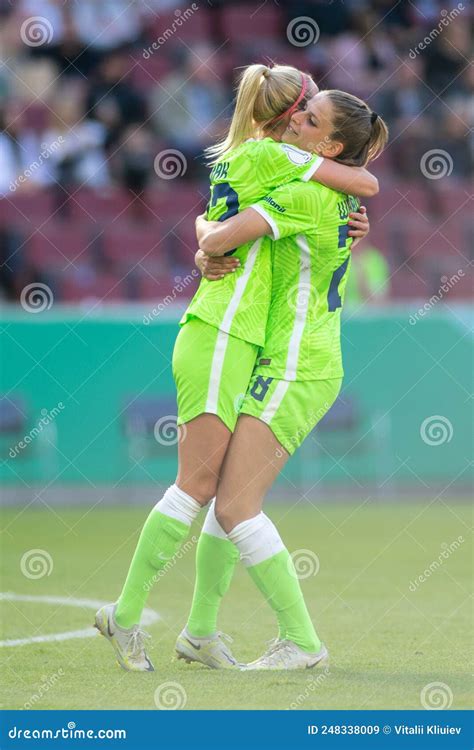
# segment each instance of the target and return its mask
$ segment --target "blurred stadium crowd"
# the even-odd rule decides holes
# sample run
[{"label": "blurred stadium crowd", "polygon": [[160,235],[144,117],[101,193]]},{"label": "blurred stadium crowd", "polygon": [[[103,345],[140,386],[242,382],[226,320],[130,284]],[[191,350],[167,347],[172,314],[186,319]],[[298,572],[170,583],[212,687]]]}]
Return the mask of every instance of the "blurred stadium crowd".
[{"label": "blurred stadium crowd", "polygon": [[[253,62],[281,61],[309,71],[321,88],[343,88],[363,97],[389,122],[391,144],[374,169],[381,182],[381,195],[368,203],[372,229],[367,254],[366,300],[432,297],[446,276],[458,275],[449,296],[464,299],[472,287],[472,226],[469,215],[469,177],[472,167],[473,69],[470,65],[470,4],[424,0],[321,0],[246,2],[219,0],[192,3],[155,0],[0,0],[0,299],[16,301],[27,283],[48,283],[56,301],[98,303],[189,297],[195,285],[180,282],[191,271],[195,249],[194,216],[206,206],[208,175],[201,152],[223,132],[231,114],[237,68]],[[386,265],[374,287],[369,283],[374,251]],[[377,297],[377,283],[384,286],[384,294]]]}]

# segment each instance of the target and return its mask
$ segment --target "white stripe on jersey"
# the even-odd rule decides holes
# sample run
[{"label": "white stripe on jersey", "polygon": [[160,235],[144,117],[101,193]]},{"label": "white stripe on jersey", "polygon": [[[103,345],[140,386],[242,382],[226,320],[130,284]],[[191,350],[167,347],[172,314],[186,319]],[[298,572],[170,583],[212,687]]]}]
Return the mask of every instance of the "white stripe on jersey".
[{"label": "white stripe on jersey", "polygon": [[212,361],[207,399],[205,409],[207,413],[217,414],[218,400],[221,379],[223,367],[229,336],[225,331],[218,330],[217,338]]},{"label": "white stripe on jersey", "polygon": [[240,304],[252,271],[262,240],[262,238],[258,238],[254,243],[250,249],[246,258],[243,272],[237,280],[233,294],[223,318],[219,329],[212,361],[210,378],[205,411],[209,413],[217,414],[217,409],[220,385],[227,346],[229,332],[234,317]]},{"label": "white stripe on jersey", "polygon": [[233,320],[244,293],[256,260],[257,253],[260,247],[263,238],[258,238],[254,243],[250,249],[246,258],[243,272],[237,280],[233,294],[221,323],[220,329],[229,332]]},{"label": "white stripe on jersey", "polygon": [[273,394],[268,404],[259,418],[266,423],[269,424],[275,415],[285,395],[290,383],[286,380],[280,380],[277,385]]},{"label": "white stripe on jersey", "polygon": [[295,319],[293,328],[289,343],[286,366],[286,370],[284,376],[284,380],[292,380],[296,379],[296,375],[299,357],[300,348],[310,302],[312,297],[311,292],[311,256],[309,247],[305,235],[297,235],[296,242],[300,250],[300,270],[295,310]]}]

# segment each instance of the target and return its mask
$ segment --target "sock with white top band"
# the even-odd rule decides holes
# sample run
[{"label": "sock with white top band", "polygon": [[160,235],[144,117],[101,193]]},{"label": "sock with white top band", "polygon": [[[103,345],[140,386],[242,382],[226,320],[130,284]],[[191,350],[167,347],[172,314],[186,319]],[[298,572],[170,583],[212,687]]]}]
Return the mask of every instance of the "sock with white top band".
[{"label": "sock with white top band", "polygon": [[306,607],[301,589],[291,556],[285,547],[275,526],[265,514],[261,513],[257,516],[239,524],[228,534],[228,538],[235,544],[241,555],[241,559],[255,583],[276,614],[285,638],[297,644],[300,648],[309,653],[316,653],[321,649],[321,643],[317,635]]},{"label": "sock with white top band", "polygon": [[174,484],[167,489],[163,497],[151,511],[143,527],[127,576],[124,586],[117,603],[114,619],[121,628],[129,628],[138,624],[150,590],[158,578],[158,574],[177,552],[188,534],[191,524],[198,514],[201,508],[200,504]]}]

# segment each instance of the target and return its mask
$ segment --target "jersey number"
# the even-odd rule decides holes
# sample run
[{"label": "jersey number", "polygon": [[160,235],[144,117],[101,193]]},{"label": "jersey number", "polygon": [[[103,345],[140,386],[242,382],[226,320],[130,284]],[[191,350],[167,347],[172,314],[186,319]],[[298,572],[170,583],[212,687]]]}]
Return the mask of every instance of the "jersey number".
[{"label": "jersey number", "polygon": [[[328,292],[328,311],[333,312],[342,306],[342,300],[338,290],[341,281],[347,269],[349,262],[349,257],[347,257],[343,263],[335,270],[332,276]],[[348,233],[350,229],[349,225],[345,224],[339,226],[338,235],[338,248],[344,248],[349,237]]]},{"label": "jersey number", "polygon": [[216,184],[212,188],[212,194],[210,203],[210,207],[215,206],[218,200],[225,197],[226,203],[226,211],[219,217],[218,221],[224,221],[238,213],[239,209],[239,201],[237,192],[226,182]]},{"label": "jersey number", "polygon": [[[218,221],[224,221],[238,213],[239,209],[239,201],[237,192],[226,182],[225,182],[215,184],[212,188],[212,192],[209,207],[215,206],[218,200],[222,198],[225,198],[227,210],[219,217]],[[233,254],[236,250],[234,249],[225,253],[226,256]]]},{"label": "jersey number", "polygon": [[262,376],[258,376],[250,392],[251,396],[255,399],[259,401],[263,401],[267,393],[269,387],[274,378],[271,377],[265,378]]}]

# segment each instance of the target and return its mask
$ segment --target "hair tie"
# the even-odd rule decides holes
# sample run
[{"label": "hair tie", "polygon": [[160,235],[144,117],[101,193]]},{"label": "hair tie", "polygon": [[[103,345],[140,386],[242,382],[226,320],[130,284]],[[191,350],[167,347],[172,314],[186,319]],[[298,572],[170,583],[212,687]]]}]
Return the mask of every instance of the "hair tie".
[{"label": "hair tie", "polygon": [[372,125],[374,124],[378,117],[378,113],[372,111],[370,121]]},{"label": "hair tie", "polygon": [[295,102],[285,111],[268,122],[267,126],[274,123],[288,115],[292,115],[300,103],[303,99],[306,93],[308,86],[305,74],[302,73],[302,86],[301,91]]}]

